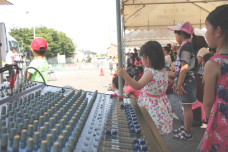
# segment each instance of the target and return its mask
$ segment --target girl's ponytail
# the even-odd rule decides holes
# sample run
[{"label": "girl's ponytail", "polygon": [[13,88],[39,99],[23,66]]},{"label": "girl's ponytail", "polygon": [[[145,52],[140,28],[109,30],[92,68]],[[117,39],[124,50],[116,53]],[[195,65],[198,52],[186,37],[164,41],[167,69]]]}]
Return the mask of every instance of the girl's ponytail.
[{"label": "girl's ponytail", "polygon": [[197,37],[193,31],[192,38],[192,44],[194,52],[193,52],[195,56],[195,65],[193,69],[193,71],[196,71],[198,67],[198,61],[197,57],[198,47],[198,42]]},{"label": "girl's ponytail", "polygon": [[194,32],[193,31],[192,38],[192,44],[194,49],[194,53],[195,55],[198,50],[197,36],[196,36]]},{"label": "girl's ponytail", "polygon": [[192,36],[195,37],[196,37],[195,33],[193,32]]}]

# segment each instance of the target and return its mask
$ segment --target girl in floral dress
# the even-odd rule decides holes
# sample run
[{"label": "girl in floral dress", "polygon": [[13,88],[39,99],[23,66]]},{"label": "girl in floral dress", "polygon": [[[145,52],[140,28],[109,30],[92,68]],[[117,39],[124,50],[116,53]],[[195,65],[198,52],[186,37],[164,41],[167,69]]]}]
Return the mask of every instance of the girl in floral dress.
[{"label": "girl in floral dress", "polygon": [[216,55],[210,58],[210,59],[206,64],[204,70],[204,78],[205,82],[204,91],[204,97],[203,99],[204,107],[207,118],[209,118],[208,124],[204,135],[203,142],[201,149],[202,152],[228,152],[228,5],[223,5],[218,7],[207,16],[206,21],[206,26],[207,30],[206,34],[206,38],[210,48],[217,48]]},{"label": "girl in floral dress", "polygon": [[170,133],[172,130],[173,121],[172,114],[171,105],[165,93],[168,86],[168,81],[167,72],[164,70],[165,62],[163,50],[161,46],[158,42],[154,41],[150,41],[146,43],[141,47],[140,55],[142,58],[142,62],[145,67],[143,75],[139,81],[135,81],[134,79],[130,77],[124,69],[120,67],[117,68],[117,74],[123,78],[130,86],[136,90],[142,89],[141,93],[138,99],[138,104],[145,107],[148,111],[150,115],[160,134],[162,135]]}]

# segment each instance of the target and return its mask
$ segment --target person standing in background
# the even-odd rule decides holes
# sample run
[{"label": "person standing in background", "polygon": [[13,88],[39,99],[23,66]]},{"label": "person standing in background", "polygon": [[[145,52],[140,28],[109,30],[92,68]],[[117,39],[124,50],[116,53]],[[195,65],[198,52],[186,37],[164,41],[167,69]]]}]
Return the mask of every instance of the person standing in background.
[{"label": "person standing in background", "polygon": [[176,62],[175,61],[173,54],[174,50],[173,51],[172,46],[169,42],[167,45],[167,47],[171,50],[169,52],[171,59],[172,62]]},{"label": "person standing in background", "polygon": [[[11,47],[9,52],[7,53],[6,58],[6,62],[5,67],[10,65],[14,65],[15,63],[15,57],[18,56],[23,56],[23,54],[21,53],[16,53],[16,48],[15,47]],[[12,71],[10,69],[9,71],[9,76],[6,77],[8,82],[9,80],[10,82],[11,76]]]},{"label": "person standing in background", "polygon": [[23,56],[23,54],[21,53],[16,53],[16,49],[17,48],[13,47],[9,49],[11,50],[7,53],[6,58],[6,65],[10,65],[14,64],[15,58],[15,56]]},{"label": "person standing in background", "polygon": [[111,55],[109,58],[109,66],[111,76],[113,73],[112,74],[113,68],[113,60]]},{"label": "person standing in background", "polygon": [[133,65],[135,63],[135,59],[139,57],[138,56],[137,50],[138,49],[134,48],[133,59]]},{"label": "person standing in background", "polygon": [[169,69],[171,66],[172,62],[170,54],[170,48],[166,46],[162,48],[164,49],[163,50],[165,57],[165,68]]},{"label": "person standing in background", "polygon": [[197,69],[196,68],[197,72],[196,70],[197,76],[198,74],[200,78],[203,74],[203,70],[204,72],[202,64],[203,56],[208,53],[209,53],[209,50],[207,49],[208,45],[204,37],[202,36],[194,36],[192,40],[192,42],[194,49],[197,53],[197,61],[198,65],[196,65]]}]

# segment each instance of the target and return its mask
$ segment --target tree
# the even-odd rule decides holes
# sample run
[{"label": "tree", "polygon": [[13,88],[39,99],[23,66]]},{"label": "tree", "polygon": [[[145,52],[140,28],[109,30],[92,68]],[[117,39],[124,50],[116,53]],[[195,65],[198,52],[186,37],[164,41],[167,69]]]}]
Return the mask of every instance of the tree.
[{"label": "tree", "polygon": [[90,63],[91,63],[92,58],[89,56],[87,58],[87,62]]},{"label": "tree", "polygon": [[[45,27],[39,27],[37,28],[36,29],[36,37],[42,37],[46,39],[48,43],[48,50],[45,54],[46,59],[47,58],[51,58],[57,56],[58,53],[62,55],[65,54],[67,58],[73,56],[75,49],[76,48],[71,38],[67,37],[65,33],[57,31],[53,29]],[[33,39],[33,28],[29,29],[30,28],[12,28],[14,29],[10,29],[10,35],[16,39],[19,43],[19,46],[21,46],[22,41],[24,45],[24,50],[30,50],[30,45]]]}]

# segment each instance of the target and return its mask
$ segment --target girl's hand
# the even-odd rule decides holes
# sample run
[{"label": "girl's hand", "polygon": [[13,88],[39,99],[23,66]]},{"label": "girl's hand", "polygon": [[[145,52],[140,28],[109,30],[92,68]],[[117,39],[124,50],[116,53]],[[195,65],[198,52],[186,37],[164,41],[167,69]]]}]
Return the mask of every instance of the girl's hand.
[{"label": "girl's hand", "polygon": [[184,92],[186,94],[187,93],[184,89],[182,85],[180,87],[179,84],[176,88],[176,91],[175,91],[178,95],[182,97]]},{"label": "girl's hand", "polygon": [[124,69],[125,68],[117,67],[117,72],[116,70],[117,75],[123,78],[123,77],[126,72]]}]

